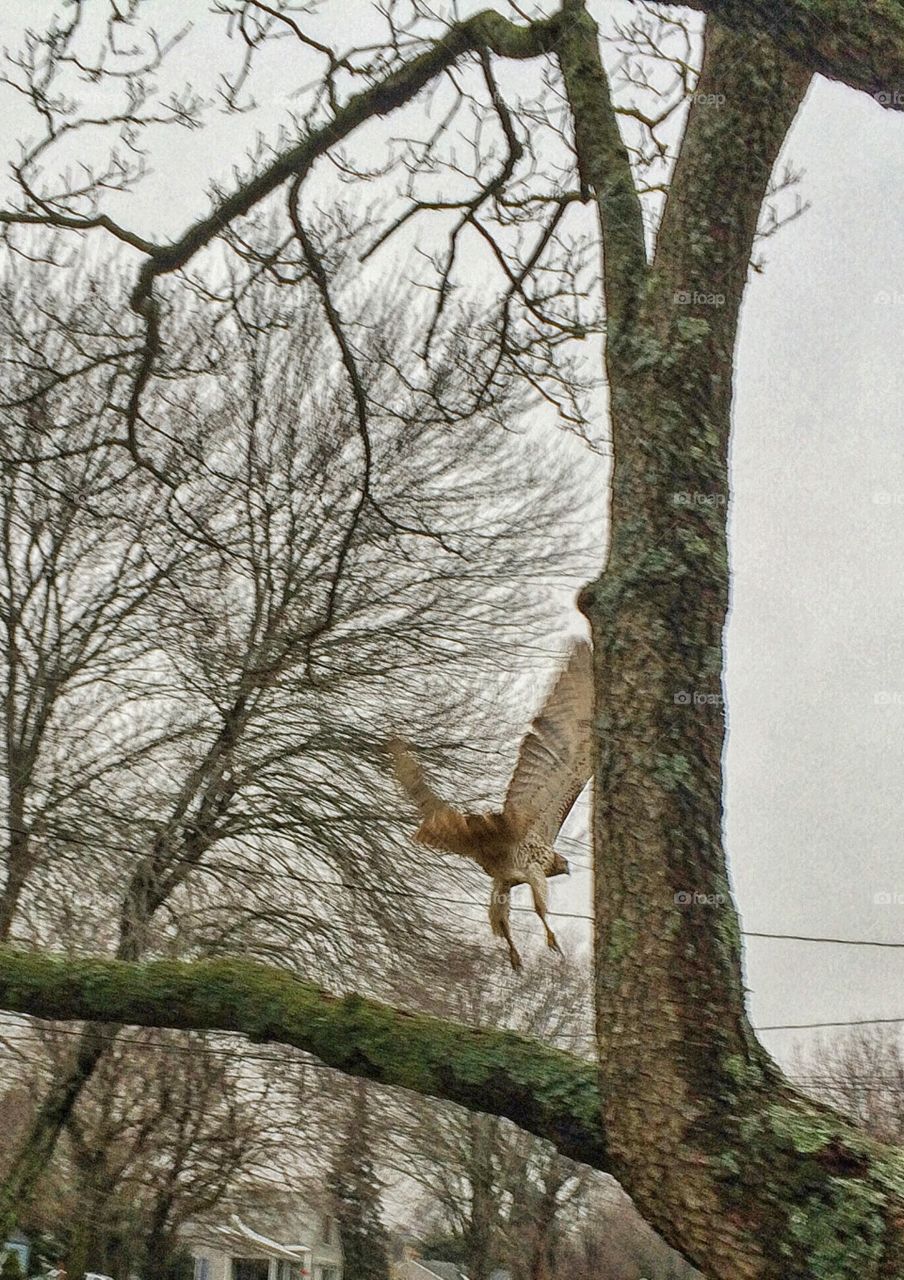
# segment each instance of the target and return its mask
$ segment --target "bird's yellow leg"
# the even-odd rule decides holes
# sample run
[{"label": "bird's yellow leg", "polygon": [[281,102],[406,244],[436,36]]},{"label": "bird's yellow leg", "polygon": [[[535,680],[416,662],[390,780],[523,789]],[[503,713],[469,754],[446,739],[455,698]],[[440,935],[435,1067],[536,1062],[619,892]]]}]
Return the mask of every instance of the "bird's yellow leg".
[{"label": "bird's yellow leg", "polygon": [[521,957],[514,944],[510,931],[509,916],[510,891],[503,881],[494,878],[489,908],[489,918],[493,934],[503,938],[507,943],[510,963],[514,971],[518,971],[523,967]]},{"label": "bird's yellow leg", "polygon": [[540,918],[545,929],[547,946],[559,954],[563,954],[555,936],[548,923],[547,916],[547,909],[548,903],[546,878],[542,871],[535,867],[530,869],[527,878],[531,888],[535,912]]}]

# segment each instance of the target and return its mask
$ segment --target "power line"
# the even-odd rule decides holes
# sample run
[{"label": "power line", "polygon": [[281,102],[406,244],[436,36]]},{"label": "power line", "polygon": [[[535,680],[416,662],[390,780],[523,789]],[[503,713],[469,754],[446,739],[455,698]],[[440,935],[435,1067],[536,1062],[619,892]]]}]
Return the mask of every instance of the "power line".
[{"label": "power line", "polygon": [[[252,1042],[241,1032],[227,1032],[214,1028],[193,1029],[183,1028],[149,1027],[148,1030],[190,1032],[202,1035],[229,1034],[239,1036],[243,1043],[237,1047],[218,1047],[209,1043],[189,1045],[144,1039],[119,1033],[91,1032],[96,1039],[111,1044],[132,1046],[146,1051],[191,1056],[205,1055],[230,1057],[249,1062],[273,1062],[284,1066],[288,1063],[301,1067],[325,1071],[339,1070],[319,1060],[309,1051],[283,1041],[271,1041],[274,1045],[293,1054],[305,1054],[304,1060],[288,1057],[285,1052],[263,1054],[244,1051]],[[0,1042],[26,1044],[34,1047],[41,1042],[33,1035],[18,1035],[4,1032],[0,1023]],[[81,1028],[53,1023],[52,1034],[80,1038],[85,1034]],[[549,1043],[558,1048],[562,1047],[557,1041],[566,1040],[577,1043],[592,1039],[592,1033],[565,1036],[554,1033]],[[14,1029],[29,1030],[33,1014],[6,1014],[5,1016],[28,1019],[24,1027]],[[487,1029],[477,1024],[461,1024],[476,1030]],[[509,1026],[501,1029],[527,1035]]]},{"label": "power line", "polygon": [[[428,890],[403,890],[383,884],[379,888],[337,880],[333,881],[275,868],[241,866],[201,862],[171,854],[170,859],[173,863],[192,862],[196,872],[227,878],[231,875],[241,879],[269,882],[278,880],[325,889],[338,889],[352,894],[428,900],[432,903],[470,907],[483,912],[486,904],[474,898],[458,898],[432,893]],[[840,938],[829,936],[741,930],[744,937],[846,946],[904,950],[904,942]],[[590,913],[548,910],[547,914],[555,918],[577,920],[592,923],[595,917]],[[102,849],[134,853],[134,846],[115,843],[101,845]],[[96,848],[95,842],[67,834],[67,843]],[[533,907],[513,905],[512,912],[533,914]],[[592,865],[578,863],[576,869],[580,874],[592,871]],[[565,843],[581,844],[575,837],[566,837]],[[474,922],[468,917],[458,915],[459,920],[468,923]],[[570,860],[577,863],[574,854],[569,854]],[[215,904],[215,911],[227,904]]]},{"label": "power line", "polygon": [[[741,933],[744,937],[846,946],[883,948],[904,950],[904,942],[900,942],[866,939],[856,939],[817,935],[805,935],[788,933],[742,930]],[[592,922],[595,917],[591,914],[575,913],[551,910],[547,914],[561,918],[577,919]],[[532,907],[512,907],[512,911],[530,912]],[[441,899],[449,902],[453,899]]]},{"label": "power line", "polygon": [[[230,1057],[250,1062],[272,1062],[286,1065],[293,1060],[284,1053],[261,1054],[244,1052],[244,1048],[219,1048],[210,1044],[189,1046],[162,1042],[155,1042],[117,1034],[104,1034],[93,1032],[96,1038],[110,1044],[125,1044],[152,1052],[169,1053],[191,1056],[217,1056]],[[36,1043],[35,1036],[21,1036],[4,1033],[0,1027],[0,1042],[28,1044],[34,1047]],[[80,1038],[83,1034],[81,1029],[54,1025],[53,1034]],[[296,1064],[300,1067],[328,1071],[335,1069],[317,1061],[302,1061],[295,1059]],[[279,1041],[284,1049],[299,1053],[307,1052]],[[166,1027],[157,1030],[172,1030]],[[27,1017],[31,1015],[15,1015]]]},{"label": "power line", "polygon": [[898,1017],[834,1021],[757,1026],[752,1029],[760,1032],[764,1032],[829,1028],[844,1028],[875,1025],[904,1025],[904,1016]]},{"label": "power line", "polygon": [[[805,935],[788,933],[742,930],[741,933],[744,937],[846,946],[867,947],[904,950],[904,942],[900,942],[866,939],[855,939],[816,935]],[[551,910],[547,914],[561,918],[577,919],[592,922],[595,917],[591,914],[575,913]],[[532,908],[514,906],[512,911],[531,912]],[[462,902],[464,900],[441,899],[436,901]]]},{"label": "power line", "polygon": [[904,949],[904,942],[899,942],[806,935],[749,931],[742,931],[744,937],[750,937],[785,940],[846,946],[883,948],[894,949]]},{"label": "power line", "polygon": [[855,1088],[860,1089],[893,1090],[897,1092],[904,1092],[904,1077],[897,1075],[858,1074],[856,1077],[846,1078],[824,1074],[807,1073],[802,1075],[794,1074],[793,1078],[796,1083],[835,1089],[840,1092]]},{"label": "power line", "polygon": [[[111,1043],[128,1044],[148,1051],[183,1054],[206,1053],[239,1058],[244,1061],[277,1062],[286,1063],[283,1054],[259,1054],[247,1053],[241,1048],[219,1048],[210,1045],[193,1047],[148,1041],[119,1034],[109,1035],[94,1033],[101,1039]],[[828,1021],[793,1024],[753,1025],[752,1029],[757,1032],[843,1028],[851,1028],[876,1025],[904,1025],[904,1016],[895,1017]],[[553,1047],[560,1047],[555,1041],[567,1039],[579,1044],[593,1038],[588,1032],[566,1036],[553,1036]],[[53,1033],[77,1037],[82,1035],[83,1031],[54,1023]],[[33,1043],[32,1037],[13,1036],[3,1032],[0,1024],[0,1040],[23,1043]],[[285,1049],[307,1054],[306,1050],[278,1041]],[[202,1033],[224,1034],[213,1028],[199,1029]],[[7,1016],[31,1019],[33,1015],[23,1014],[11,1014]],[[192,1030],[184,1028],[153,1028],[159,1030]],[[334,1069],[321,1064],[319,1069],[330,1070]],[[244,1035],[240,1031],[229,1034]]]}]

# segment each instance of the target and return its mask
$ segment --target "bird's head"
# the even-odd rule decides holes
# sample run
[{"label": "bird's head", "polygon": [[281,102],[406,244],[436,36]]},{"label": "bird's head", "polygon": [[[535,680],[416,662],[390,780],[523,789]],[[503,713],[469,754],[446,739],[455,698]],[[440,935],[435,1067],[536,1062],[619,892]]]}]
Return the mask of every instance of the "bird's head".
[{"label": "bird's head", "polygon": [[549,875],[553,876],[563,874],[570,875],[570,869],[568,861],[556,850],[554,850],[553,868]]}]

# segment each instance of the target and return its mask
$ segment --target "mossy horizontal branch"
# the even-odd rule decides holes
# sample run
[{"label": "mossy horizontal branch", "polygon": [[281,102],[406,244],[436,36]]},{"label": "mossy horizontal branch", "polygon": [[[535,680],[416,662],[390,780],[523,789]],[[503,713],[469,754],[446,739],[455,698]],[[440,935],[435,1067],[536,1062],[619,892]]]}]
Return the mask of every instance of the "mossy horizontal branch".
[{"label": "mossy horizontal branch", "polygon": [[[275,968],[238,959],[126,962],[100,958],[69,958],[0,947],[0,1009],[55,1020],[235,1032],[255,1043],[281,1043],[307,1052],[341,1072],[458,1103],[468,1109],[504,1116],[529,1132],[552,1142],[566,1155],[609,1173],[618,1162],[609,1157],[603,1129],[595,1064],[509,1031],[478,1028],[398,1009],[357,995],[338,996]],[[769,1250],[750,1243],[748,1276],[880,1279],[901,1275],[903,1171],[898,1153],[870,1141],[841,1117],[753,1074],[739,1061],[733,1064],[738,1108],[748,1119],[743,1135],[728,1124],[715,1167],[736,1182],[742,1169],[751,1220],[772,1223]],[[714,1158],[688,1145],[674,1155],[690,1180]],[[682,1241],[674,1225],[657,1223],[680,1249]],[[709,1267],[713,1276],[742,1274],[722,1265]],[[770,1258],[781,1257],[781,1272],[770,1269]]]},{"label": "mossy horizontal branch", "polygon": [[594,1064],[509,1031],[476,1028],[400,1010],[357,995],[336,996],[275,968],[237,959],[128,963],[105,959],[77,959],[0,948],[0,1009],[49,1019],[237,1032],[256,1042],[280,1043],[300,1049],[342,1072],[455,1102],[469,1108],[506,1117],[522,1128],[554,1143],[564,1154],[605,1171],[607,1165]]}]

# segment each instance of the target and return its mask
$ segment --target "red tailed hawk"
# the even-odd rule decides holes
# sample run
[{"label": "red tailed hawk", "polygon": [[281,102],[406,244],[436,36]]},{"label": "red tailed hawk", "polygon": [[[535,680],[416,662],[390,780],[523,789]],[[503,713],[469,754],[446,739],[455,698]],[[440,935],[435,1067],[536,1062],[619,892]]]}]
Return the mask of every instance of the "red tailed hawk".
[{"label": "red tailed hawk", "polygon": [[445,803],[430,787],[415,756],[404,742],[394,738],[389,744],[398,780],[420,813],[421,823],[414,837],[419,843],[474,859],[493,880],[489,914],[492,932],[506,941],[513,969],[521,969],[521,959],[511,936],[509,917],[511,887],[522,884],[530,884],[535,910],[543,922],[548,947],[561,951],[547,920],[547,877],[569,873],[568,861],[554,848],[554,840],[592,772],[591,725],[593,690],[590,646],[580,641],[573,648],[523,742],[501,812],[477,813],[462,812]]}]

